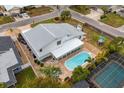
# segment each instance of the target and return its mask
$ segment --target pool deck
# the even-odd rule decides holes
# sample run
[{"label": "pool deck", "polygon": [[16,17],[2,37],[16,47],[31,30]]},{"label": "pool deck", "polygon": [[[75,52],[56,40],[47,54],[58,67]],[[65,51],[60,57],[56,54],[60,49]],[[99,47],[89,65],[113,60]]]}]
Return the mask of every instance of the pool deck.
[{"label": "pool deck", "polygon": [[67,60],[72,57],[83,51],[85,51],[90,52],[93,58],[100,52],[100,50],[91,44],[87,42],[84,42],[84,44],[81,48],[81,49],[73,53],[72,53],[64,58],[62,58],[62,59],[58,61],[54,61],[54,62],[50,59],[46,60],[45,65],[47,66],[48,65],[52,65],[56,67],[58,67],[62,70],[62,74],[60,76],[61,80],[62,80],[66,79],[64,78],[68,76],[70,77],[72,75],[72,71],[70,71],[66,68],[64,64],[66,60]]}]

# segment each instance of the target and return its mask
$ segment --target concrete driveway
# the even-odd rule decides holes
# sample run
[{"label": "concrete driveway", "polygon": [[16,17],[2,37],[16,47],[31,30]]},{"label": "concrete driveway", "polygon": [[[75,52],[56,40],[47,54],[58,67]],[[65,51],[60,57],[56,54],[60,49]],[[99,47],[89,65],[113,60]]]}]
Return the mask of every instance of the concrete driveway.
[{"label": "concrete driveway", "polygon": [[92,8],[90,13],[91,14],[85,15],[90,18],[98,21],[99,19],[100,21],[100,17],[105,13],[100,9],[94,10]]}]

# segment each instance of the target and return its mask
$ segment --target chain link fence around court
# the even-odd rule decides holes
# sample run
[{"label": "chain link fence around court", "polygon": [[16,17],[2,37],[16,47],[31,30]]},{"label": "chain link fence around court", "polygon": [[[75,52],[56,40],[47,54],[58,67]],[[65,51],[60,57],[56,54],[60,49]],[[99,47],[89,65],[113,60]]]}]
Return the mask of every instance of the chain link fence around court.
[{"label": "chain link fence around court", "polygon": [[[97,68],[92,71],[91,72],[90,76],[88,77],[90,81],[90,82],[94,83],[97,87],[123,87],[124,83],[124,56],[121,56],[121,55],[117,53],[115,53],[111,54],[108,58],[108,61],[105,61],[98,65]],[[96,84],[96,80],[98,77],[99,85],[97,82]],[[116,63],[116,65],[115,65],[112,63]],[[113,65],[113,67],[111,66]]]}]

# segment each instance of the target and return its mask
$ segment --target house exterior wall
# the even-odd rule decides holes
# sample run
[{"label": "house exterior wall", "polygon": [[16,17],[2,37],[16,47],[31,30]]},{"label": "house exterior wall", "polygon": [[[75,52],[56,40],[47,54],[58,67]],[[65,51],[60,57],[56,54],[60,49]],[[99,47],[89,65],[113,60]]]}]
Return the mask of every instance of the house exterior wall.
[{"label": "house exterior wall", "polygon": [[[82,37],[84,36],[80,35],[77,35],[73,36],[68,36],[70,37],[66,36],[62,38],[60,38],[56,40],[50,44],[46,47],[42,48],[42,55],[44,56],[40,56],[38,60],[41,60],[51,55],[50,51],[54,50],[62,46],[65,42],[70,40],[74,38],[79,38],[81,36],[80,40],[82,40]],[[61,44],[59,45],[57,45],[57,41],[60,41],[61,39]]]}]

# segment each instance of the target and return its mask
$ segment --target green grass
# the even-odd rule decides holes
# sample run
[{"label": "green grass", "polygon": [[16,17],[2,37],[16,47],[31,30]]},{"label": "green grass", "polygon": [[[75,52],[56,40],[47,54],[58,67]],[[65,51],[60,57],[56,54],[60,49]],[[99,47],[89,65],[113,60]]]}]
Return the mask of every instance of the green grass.
[{"label": "green grass", "polygon": [[23,87],[23,83],[24,84],[30,81],[35,79],[36,76],[35,75],[31,67],[29,67],[27,68],[21,72],[17,73],[16,76],[17,82],[16,87],[19,88]]},{"label": "green grass", "polygon": [[70,10],[71,9],[82,14],[86,15],[90,13],[90,8],[88,6],[84,5],[72,5],[74,6],[70,6]]},{"label": "green grass", "polygon": [[106,14],[106,16],[100,20],[100,21],[105,23],[114,27],[119,27],[123,25],[124,25],[124,18],[118,15],[119,14],[112,13],[108,13],[110,14]]},{"label": "green grass", "polygon": [[[87,25],[88,26],[83,26],[84,32],[88,35],[86,35],[88,43],[89,42],[98,48],[101,49],[106,46],[111,42],[111,39],[105,35],[100,33],[101,32],[92,27]],[[100,36],[104,36],[105,37],[105,41],[104,45],[100,46],[98,44],[98,40]]]},{"label": "green grass", "polygon": [[14,18],[13,18],[9,16],[0,16],[0,25],[7,23],[14,22]]},{"label": "green grass", "polygon": [[28,16],[32,16],[31,17],[40,15],[48,13],[53,11],[53,9],[49,7],[43,6],[42,7],[30,9],[31,10],[25,11],[30,15]]},{"label": "green grass", "polygon": [[[101,32],[92,27],[88,25],[84,25],[84,24],[74,19],[69,19],[71,20],[67,20],[63,22],[68,23],[72,25],[77,26],[79,24],[83,26],[83,28],[84,32],[88,35],[86,36],[87,38],[88,43],[89,42],[100,49],[101,49],[105,46],[107,46],[110,42],[111,41],[110,38],[100,33]],[[54,20],[56,19],[50,19],[37,23],[30,25],[33,27],[39,24],[48,23],[62,23],[62,21],[61,20],[57,21]],[[101,35],[105,37],[105,42],[103,46],[99,46],[97,42],[98,42],[99,36],[101,36]]]},{"label": "green grass", "polygon": [[50,19],[36,23],[31,24],[31,27],[34,27],[39,24],[48,23],[55,23],[54,19]]}]

